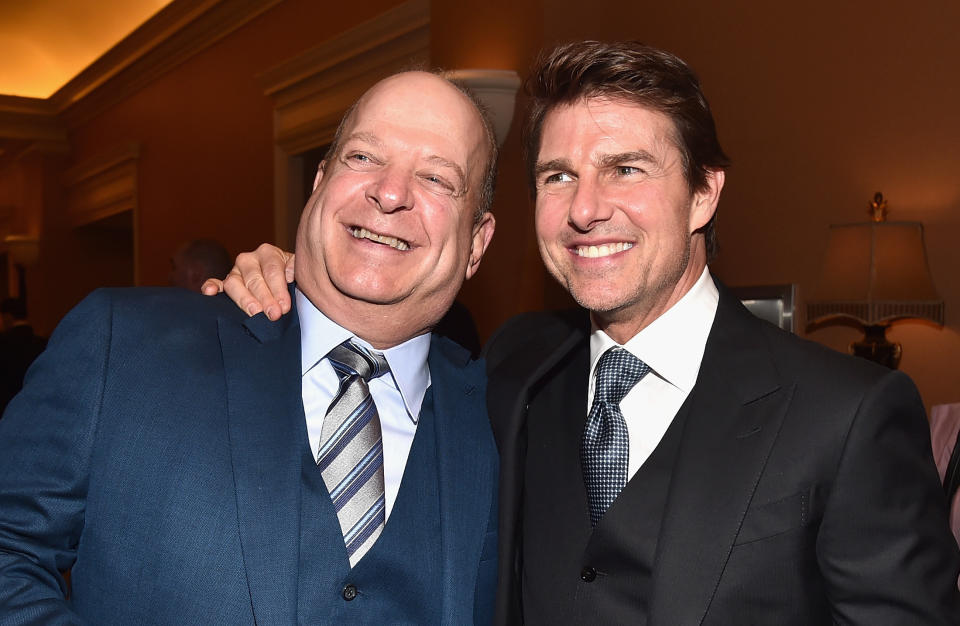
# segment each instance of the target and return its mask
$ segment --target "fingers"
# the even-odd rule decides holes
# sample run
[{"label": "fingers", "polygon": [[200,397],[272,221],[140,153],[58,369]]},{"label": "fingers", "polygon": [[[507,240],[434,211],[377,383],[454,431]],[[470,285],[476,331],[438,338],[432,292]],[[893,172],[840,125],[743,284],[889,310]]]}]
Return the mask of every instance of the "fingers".
[{"label": "fingers", "polygon": [[275,320],[291,309],[291,299],[286,286],[287,264],[292,265],[292,254],[287,253],[269,244],[262,244],[254,252],[238,254],[234,267],[223,282],[223,287],[227,294],[239,307],[252,316],[264,311],[269,319]]},{"label": "fingers", "polygon": [[223,292],[223,281],[215,278],[209,278],[201,285],[201,293],[208,296],[218,295],[216,294]]},{"label": "fingers", "polygon": [[[291,305],[291,299],[287,284],[293,280],[293,269],[294,255],[281,250],[275,246],[264,244],[254,253],[258,256],[266,288],[279,306],[279,310],[276,314],[277,317],[290,311]],[[269,318],[274,319],[273,314],[266,301],[261,298],[261,303],[266,311]]]},{"label": "fingers", "polygon": [[293,282],[295,275],[294,270],[295,254],[291,253],[283,253],[288,255],[285,267],[285,276],[287,283]]}]

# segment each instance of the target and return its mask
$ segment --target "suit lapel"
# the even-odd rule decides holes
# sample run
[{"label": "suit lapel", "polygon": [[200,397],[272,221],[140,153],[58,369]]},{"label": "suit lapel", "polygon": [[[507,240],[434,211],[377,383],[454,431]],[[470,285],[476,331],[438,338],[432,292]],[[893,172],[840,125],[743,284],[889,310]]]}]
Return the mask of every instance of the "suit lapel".
[{"label": "suit lapel", "polygon": [[[499,532],[499,554],[496,623],[520,620],[521,606],[523,503],[524,481],[526,473],[527,427],[528,402],[535,390],[557,372],[574,376],[578,374],[569,368],[564,360],[573,350],[587,346],[590,324],[587,312],[580,310],[569,316],[550,318],[547,327],[539,326],[534,331],[520,336],[509,345],[509,353],[488,370],[491,391],[488,395],[488,408],[500,455]],[[586,379],[586,369],[580,373]]]},{"label": "suit lapel", "polygon": [[651,603],[651,624],[697,624],[704,618],[789,403],[793,389],[781,385],[756,320],[721,286],[718,310],[707,344],[697,383],[681,410],[688,415],[673,474],[658,545]]},{"label": "suit lapel", "polygon": [[258,623],[295,623],[297,607],[297,577],[299,553],[300,479],[304,420],[300,382],[300,335],[296,309],[279,322],[271,323],[261,314],[242,323],[220,318],[220,335],[228,397],[229,430],[242,551],[255,618]]},{"label": "suit lapel", "polygon": [[497,477],[496,452],[485,409],[485,385],[482,365],[478,362],[469,362],[469,354],[448,340],[434,335],[428,360],[434,404],[442,553],[443,607],[443,623],[460,623],[473,619],[473,607],[458,606],[463,598],[455,593],[457,589],[473,588],[484,536],[490,517]]}]

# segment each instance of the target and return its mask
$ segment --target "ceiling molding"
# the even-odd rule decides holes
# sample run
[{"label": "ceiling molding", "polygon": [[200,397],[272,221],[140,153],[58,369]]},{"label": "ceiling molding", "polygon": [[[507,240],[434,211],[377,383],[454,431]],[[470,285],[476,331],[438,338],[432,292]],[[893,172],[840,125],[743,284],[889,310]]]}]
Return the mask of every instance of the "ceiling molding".
[{"label": "ceiling molding", "polygon": [[5,167],[32,150],[61,153],[68,151],[69,147],[65,126],[57,117],[54,107],[48,100],[6,95],[0,95],[0,168]]},{"label": "ceiling molding", "polygon": [[54,107],[48,100],[6,95],[0,95],[0,158],[5,162],[16,157],[34,142],[44,145],[56,145],[62,150],[67,148],[67,139],[65,127],[57,117]]},{"label": "ceiling molding", "polygon": [[278,0],[175,0],[85,69],[50,97],[49,101],[70,127],[83,123],[137,91],[282,1]]},{"label": "ceiling molding", "polygon": [[257,76],[264,91],[274,101],[274,135],[277,145],[290,155],[325,144],[330,141],[343,114],[370,86],[383,77],[416,64],[426,65],[429,59],[429,42],[430,8],[428,0],[409,0]]},{"label": "ceiling molding", "polygon": [[247,23],[283,0],[175,0],[95,61],[47,99],[0,95],[0,168],[28,151],[64,152],[69,149],[67,129],[87,121],[135,92]]},{"label": "ceiling molding", "polygon": [[135,211],[137,204],[137,178],[139,154],[139,147],[136,143],[118,146],[96,157],[77,164],[66,171],[64,175],[64,182],[67,193],[67,214],[70,224],[75,227],[95,222],[125,211]]}]

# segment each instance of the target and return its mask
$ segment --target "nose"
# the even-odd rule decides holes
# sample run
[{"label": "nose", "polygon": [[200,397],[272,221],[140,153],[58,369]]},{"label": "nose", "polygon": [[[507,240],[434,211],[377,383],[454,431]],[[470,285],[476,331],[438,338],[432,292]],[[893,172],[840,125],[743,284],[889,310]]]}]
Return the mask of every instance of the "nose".
[{"label": "nose", "polygon": [[413,208],[414,201],[412,191],[412,174],[399,167],[392,167],[388,166],[381,170],[375,180],[371,182],[367,190],[367,199],[376,205],[381,212],[389,213]]},{"label": "nose", "polygon": [[609,220],[613,214],[612,205],[606,201],[598,182],[582,175],[578,180],[576,188],[571,199],[568,218],[568,222],[572,227],[581,232],[588,232],[599,223]]}]

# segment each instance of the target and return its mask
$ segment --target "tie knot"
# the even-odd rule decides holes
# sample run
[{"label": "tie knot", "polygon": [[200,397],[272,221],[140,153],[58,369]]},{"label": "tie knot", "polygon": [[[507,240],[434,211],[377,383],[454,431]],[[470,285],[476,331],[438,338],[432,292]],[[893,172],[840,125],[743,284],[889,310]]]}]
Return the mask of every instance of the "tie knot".
[{"label": "tie knot", "polygon": [[651,370],[646,364],[627,350],[616,346],[607,350],[601,355],[596,370],[595,396],[598,401],[619,405],[624,396]]},{"label": "tie knot", "polygon": [[328,354],[328,358],[340,377],[358,376],[367,382],[388,372],[389,367],[383,354],[368,349],[356,343],[351,339],[333,348]]}]

